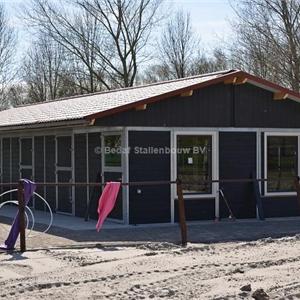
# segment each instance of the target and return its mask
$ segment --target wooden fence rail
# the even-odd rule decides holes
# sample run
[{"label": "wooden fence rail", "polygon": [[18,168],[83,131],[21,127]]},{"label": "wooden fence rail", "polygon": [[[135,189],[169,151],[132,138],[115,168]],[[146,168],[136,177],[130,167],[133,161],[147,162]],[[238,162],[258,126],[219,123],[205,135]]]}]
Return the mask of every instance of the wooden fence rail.
[{"label": "wooden fence rail", "polygon": [[[185,206],[182,185],[184,184],[179,178],[175,181],[153,181],[131,182],[122,182],[121,185],[124,186],[146,186],[169,185],[176,184],[176,188],[178,200],[178,209],[179,221],[181,232],[181,244],[186,247],[187,241],[187,230],[185,212]],[[22,179],[18,182],[0,183],[0,187],[17,187],[19,210],[19,215],[20,237],[20,244],[21,252],[26,252],[25,217],[25,210],[24,193],[24,189]],[[209,183],[255,183],[273,181],[268,179],[246,178],[242,179],[228,179],[208,180],[204,180],[198,181],[198,184]],[[36,185],[39,186],[102,186],[106,183],[92,182],[69,182],[65,183],[49,182],[37,182]],[[297,197],[300,204],[300,190],[299,177],[297,177],[294,182],[295,188],[297,192]]]}]

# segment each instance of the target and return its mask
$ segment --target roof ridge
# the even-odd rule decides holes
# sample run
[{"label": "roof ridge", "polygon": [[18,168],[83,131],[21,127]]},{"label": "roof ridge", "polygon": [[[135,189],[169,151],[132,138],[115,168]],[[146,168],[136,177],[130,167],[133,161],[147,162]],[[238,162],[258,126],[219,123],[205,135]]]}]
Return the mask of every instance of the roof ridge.
[{"label": "roof ridge", "polygon": [[165,84],[184,81],[192,79],[200,78],[208,76],[218,75],[220,74],[224,75],[229,73],[239,71],[235,69],[228,69],[226,70],[218,71],[214,72],[195,75],[187,77],[161,81],[142,85],[132,86],[133,87],[120,88],[109,90],[102,91],[91,93],[77,95],[65,97],[53,99],[54,100],[49,100],[38,102],[23,104],[10,108],[11,109],[30,106],[45,104],[55,102],[59,102],[61,101],[74,99],[84,97],[99,95],[107,94],[115,92],[130,90],[153,86]]}]

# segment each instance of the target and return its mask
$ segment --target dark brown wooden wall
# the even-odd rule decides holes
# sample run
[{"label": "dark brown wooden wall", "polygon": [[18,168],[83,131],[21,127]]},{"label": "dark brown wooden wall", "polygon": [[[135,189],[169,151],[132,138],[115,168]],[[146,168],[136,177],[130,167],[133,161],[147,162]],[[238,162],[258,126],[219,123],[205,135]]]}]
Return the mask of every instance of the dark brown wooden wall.
[{"label": "dark brown wooden wall", "polygon": [[[75,182],[87,182],[87,153],[86,138],[86,134],[77,134],[74,136],[75,154]],[[85,213],[87,209],[87,186],[76,186],[75,189],[75,215],[79,217],[84,217]]]},{"label": "dark brown wooden wall", "polygon": [[[46,167],[46,179],[45,177],[46,182],[55,182],[55,136],[46,136],[45,139],[45,148],[46,164],[45,169]],[[53,210],[57,209],[56,208],[56,188],[52,186],[47,186],[46,189],[46,199]]]},{"label": "dark brown wooden wall", "polygon": [[148,105],[147,109],[143,111],[138,111],[132,110],[107,117],[96,121],[96,125],[103,126],[174,126],[197,127],[230,126],[232,117],[230,112],[231,108],[232,94],[232,86],[221,84],[194,91],[192,97],[175,97]]},{"label": "dark brown wooden wall", "polygon": [[273,100],[273,93],[264,89],[248,84],[239,85],[235,86],[231,85],[218,84],[195,91],[192,97],[174,97],[148,105],[147,109],[143,111],[136,111],[133,109],[129,111],[123,112],[97,120],[95,125],[104,126],[142,126],[171,127],[227,127],[294,128],[300,127],[300,103],[288,99],[283,101],[277,100]]},{"label": "dark brown wooden wall", "polygon": [[[42,136],[37,136],[35,137],[34,138],[34,169],[35,167],[34,174],[34,178],[35,182],[44,182],[45,180],[45,174],[44,170],[45,166],[44,151],[45,144],[44,146],[44,137]],[[37,197],[35,197],[35,208],[40,210],[44,210],[45,206],[43,202]],[[37,186],[37,188],[36,192],[42,196],[43,197],[48,196],[44,194],[44,190],[45,190],[43,186]]]},{"label": "dark brown wooden wall", "polygon": [[[170,147],[170,132],[146,131],[129,131],[129,145],[131,149],[129,156],[129,182],[142,181],[170,181],[170,154],[139,154],[135,149],[135,147],[158,147]],[[156,223],[170,222],[171,218],[170,197],[170,185],[158,185],[156,186],[131,186],[129,189],[129,207],[130,209],[129,216],[131,224]]]},{"label": "dark brown wooden wall", "polygon": [[[101,160],[101,152],[99,151],[101,148],[101,137],[100,133],[88,133],[88,145],[89,167],[89,182],[97,182],[101,183],[102,179],[101,175],[102,171]],[[101,194],[101,187],[91,186],[90,188],[89,211],[90,218],[97,219],[98,216],[97,213],[98,201]]]},{"label": "dark brown wooden wall", "polygon": [[[2,179],[3,183],[7,183],[11,182],[11,153],[10,155],[11,147],[11,139],[9,138],[3,138],[2,142],[3,160],[3,175]],[[3,197],[3,201],[8,200],[11,198],[10,195],[5,196]],[[3,189],[3,191],[7,191],[7,190],[11,189],[11,186],[5,186]]]},{"label": "dark brown wooden wall", "polygon": [[249,84],[245,84],[243,85],[235,86],[235,127],[248,127],[271,128],[300,128],[300,103],[292,100],[273,100],[273,93]]}]

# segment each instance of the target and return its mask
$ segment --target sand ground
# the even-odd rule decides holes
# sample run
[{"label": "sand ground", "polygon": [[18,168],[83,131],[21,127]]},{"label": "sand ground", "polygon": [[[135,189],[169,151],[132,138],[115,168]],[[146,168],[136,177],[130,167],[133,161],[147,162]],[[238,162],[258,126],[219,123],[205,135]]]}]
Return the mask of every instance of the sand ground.
[{"label": "sand ground", "polygon": [[[255,290],[262,288],[271,299],[300,299],[300,282],[299,278],[300,264],[300,235],[295,234],[287,237],[258,239],[251,241],[237,241],[205,244],[201,243],[189,243],[185,249],[173,243],[155,242],[133,243],[129,245],[113,242],[97,244],[79,243],[73,240],[51,235],[40,237],[39,245],[43,245],[44,249],[29,251],[22,254],[16,252],[12,253],[0,253],[0,299],[134,299],[251,299]],[[251,284],[251,291],[240,291],[241,287]],[[47,240],[50,246],[55,243],[58,247],[46,249]],[[0,225],[1,230],[5,232],[5,225]],[[259,299],[269,299],[261,294]]]}]

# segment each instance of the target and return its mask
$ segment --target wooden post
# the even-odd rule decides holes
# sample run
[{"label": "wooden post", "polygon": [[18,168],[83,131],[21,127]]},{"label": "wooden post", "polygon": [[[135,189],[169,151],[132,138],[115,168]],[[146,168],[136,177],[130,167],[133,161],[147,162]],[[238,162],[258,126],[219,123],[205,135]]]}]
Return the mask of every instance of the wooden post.
[{"label": "wooden post", "polygon": [[26,250],[26,246],[25,227],[25,207],[24,192],[24,188],[23,183],[20,179],[18,186],[18,199],[19,217],[19,221],[20,241],[20,250],[21,252],[25,252]]},{"label": "wooden post", "polygon": [[181,234],[182,246],[186,246],[187,244],[187,230],[185,212],[185,208],[183,195],[182,188],[182,183],[180,179],[177,179],[176,181],[177,189],[178,205],[179,221],[181,230]]}]

